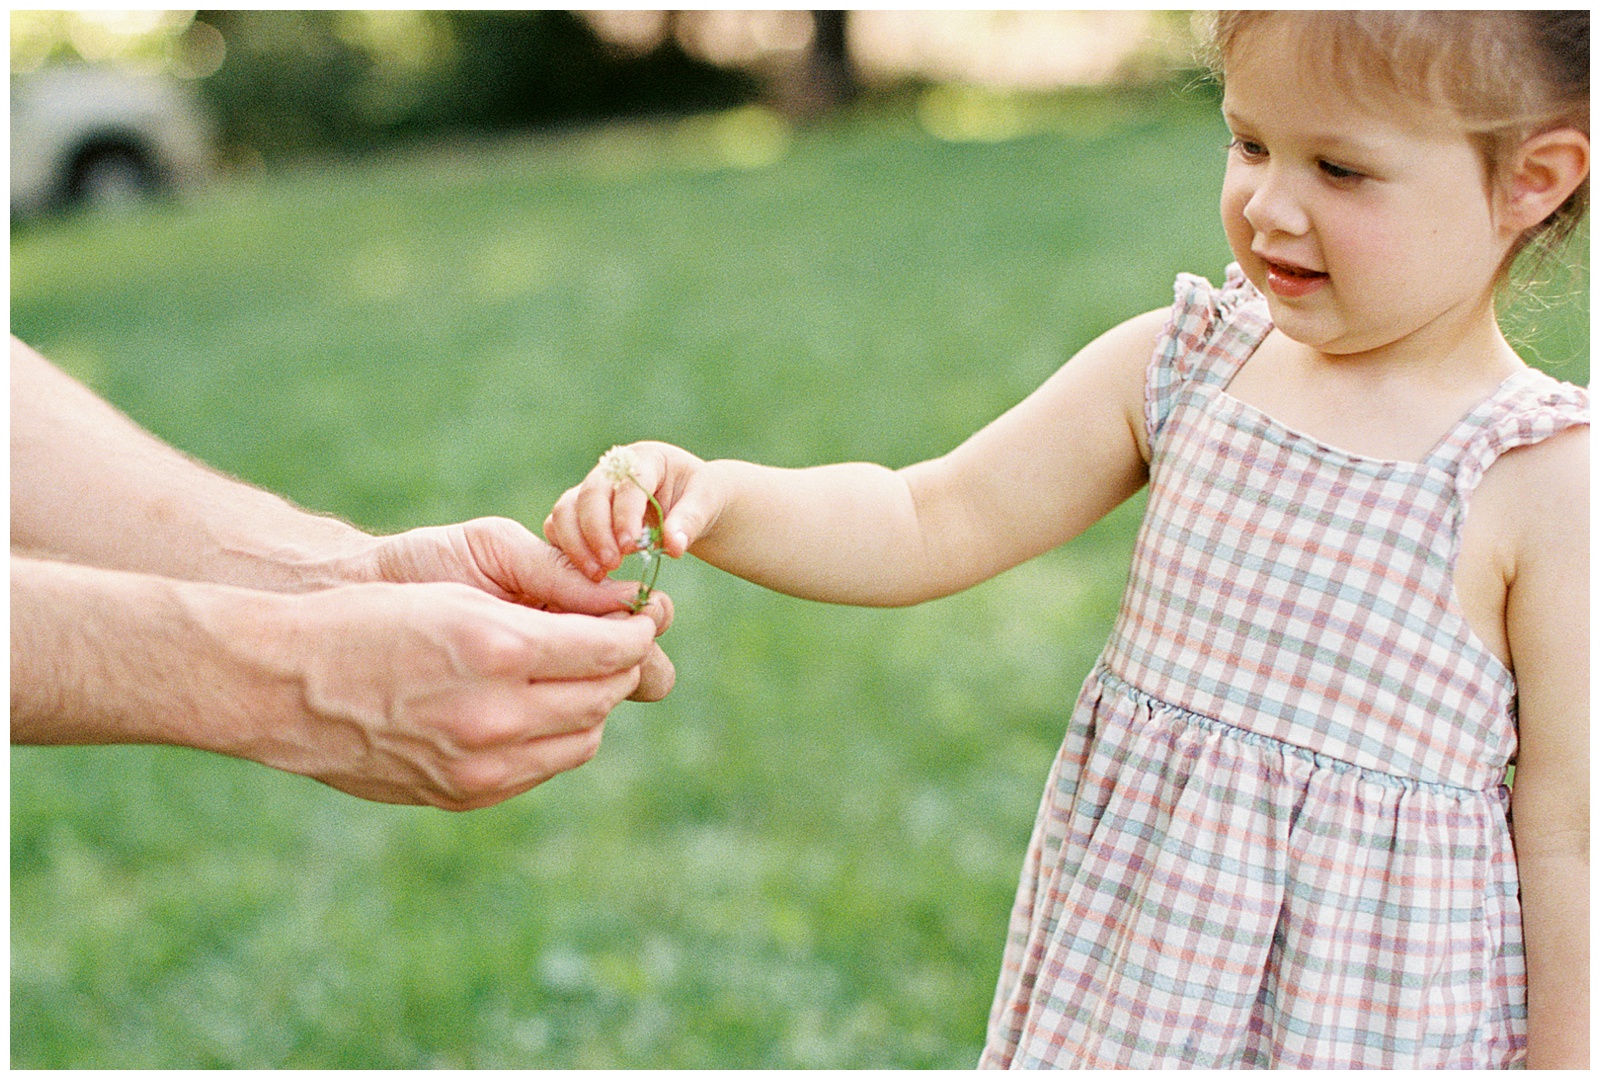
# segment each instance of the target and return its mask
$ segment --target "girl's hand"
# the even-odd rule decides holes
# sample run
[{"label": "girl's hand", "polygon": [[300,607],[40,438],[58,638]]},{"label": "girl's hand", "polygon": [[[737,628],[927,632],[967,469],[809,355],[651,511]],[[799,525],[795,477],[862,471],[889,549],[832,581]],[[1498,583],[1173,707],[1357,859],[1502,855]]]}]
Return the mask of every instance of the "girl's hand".
[{"label": "girl's hand", "polygon": [[[610,451],[582,483],[563,494],[544,523],[545,540],[563,552],[581,572],[597,582],[621,565],[624,556],[641,548],[640,537],[648,524],[660,527],[662,550],[678,559],[711,528],[725,499],[711,478],[706,462],[679,448],[661,442],[640,442]],[[650,499],[654,499],[664,520],[654,522],[657,512]]]}]

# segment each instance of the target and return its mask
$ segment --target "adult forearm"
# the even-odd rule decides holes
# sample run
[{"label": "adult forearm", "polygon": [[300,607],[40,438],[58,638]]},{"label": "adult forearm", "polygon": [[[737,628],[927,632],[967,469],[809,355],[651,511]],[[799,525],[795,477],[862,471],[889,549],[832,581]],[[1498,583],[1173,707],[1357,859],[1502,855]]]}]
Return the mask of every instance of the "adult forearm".
[{"label": "adult forearm", "polygon": [[[45,744],[166,743],[236,754],[247,735],[241,718],[284,712],[290,698],[287,683],[240,660],[241,644],[248,648],[250,622],[273,617],[274,596],[135,573],[17,557],[11,559],[11,726],[13,742]],[[219,637],[219,615],[229,611],[227,631],[241,637],[231,644]]]},{"label": "adult forearm", "polygon": [[344,522],[300,510],[282,498],[223,475],[161,442],[13,337],[11,347],[11,543],[14,550],[103,567],[283,591],[317,588],[351,579],[350,567],[370,546],[371,538]]},{"label": "adult forearm", "polygon": [[[227,602],[218,588],[154,576],[14,557],[11,561],[11,740],[44,744],[92,744],[96,742],[162,742],[237,753],[237,718],[249,710],[272,710],[270,680],[254,679],[232,659],[202,615],[207,603]],[[245,593],[256,617],[271,598]]]}]

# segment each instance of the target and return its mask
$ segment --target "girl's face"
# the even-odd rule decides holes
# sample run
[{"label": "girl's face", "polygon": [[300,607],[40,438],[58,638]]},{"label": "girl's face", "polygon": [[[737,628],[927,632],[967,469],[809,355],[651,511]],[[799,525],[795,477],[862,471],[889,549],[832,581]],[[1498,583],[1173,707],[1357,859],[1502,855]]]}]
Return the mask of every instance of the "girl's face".
[{"label": "girl's face", "polygon": [[1274,322],[1287,336],[1327,354],[1360,354],[1406,342],[1446,348],[1462,334],[1492,319],[1495,276],[1514,238],[1496,226],[1481,156],[1444,111],[1402,103],[1386,109],[1351,94],[1300,61],[1301,35],[1281,18],[1252,28],[1236,45],[1227,65],[1223,110],[1233,136],[1220,206],[1229,242],[1247,277],[1266,295]]}]

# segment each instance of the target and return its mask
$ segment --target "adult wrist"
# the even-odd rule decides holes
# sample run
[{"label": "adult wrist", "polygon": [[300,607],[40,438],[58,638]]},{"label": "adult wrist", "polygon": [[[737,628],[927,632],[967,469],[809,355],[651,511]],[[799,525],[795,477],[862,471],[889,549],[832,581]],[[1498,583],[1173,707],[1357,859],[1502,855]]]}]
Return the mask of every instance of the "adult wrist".
[{"label": "adult wrist", "polygon": [[202,579],[222,584],[287,593],[307,592],[341,585],[377,580],[374,553],[379,539],[339,519],[312,514],[286,506],[292,516],[278,529],[256,528],[233,535],[216,535],[217,562],[212,572],[204,574]]}]

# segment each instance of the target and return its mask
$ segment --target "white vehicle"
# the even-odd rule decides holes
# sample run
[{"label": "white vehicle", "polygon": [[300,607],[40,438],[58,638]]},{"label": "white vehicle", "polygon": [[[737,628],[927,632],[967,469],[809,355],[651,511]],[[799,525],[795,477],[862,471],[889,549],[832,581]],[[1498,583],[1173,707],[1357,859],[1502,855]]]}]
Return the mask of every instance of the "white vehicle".
[{"label": "white vehicle", "polygon": [[112,204],[169,193],[203,180],[211,164],[213,137],[211,127],[195,96],[179,80],[133,74],[112,68],[80,65],[46,69],[12,79],[10,125],[12,216],[17,217],[77,206]]}]

